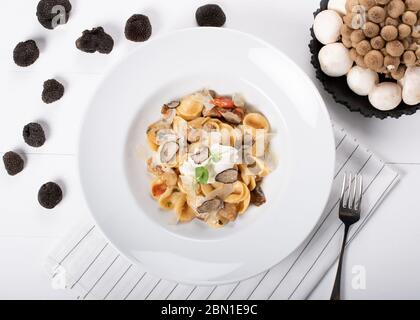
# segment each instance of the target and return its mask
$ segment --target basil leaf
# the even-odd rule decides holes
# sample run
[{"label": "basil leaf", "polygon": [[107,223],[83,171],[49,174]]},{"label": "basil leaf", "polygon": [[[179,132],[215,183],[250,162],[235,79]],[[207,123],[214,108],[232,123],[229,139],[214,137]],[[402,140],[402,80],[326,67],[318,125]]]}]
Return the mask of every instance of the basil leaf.
[{"label": "basil leaf", "polygon": [[204,167],[199,167],[195,168],[195,177],[197,182],[201,184],[207,184],[209,176],[209,174],[208,170]]}]

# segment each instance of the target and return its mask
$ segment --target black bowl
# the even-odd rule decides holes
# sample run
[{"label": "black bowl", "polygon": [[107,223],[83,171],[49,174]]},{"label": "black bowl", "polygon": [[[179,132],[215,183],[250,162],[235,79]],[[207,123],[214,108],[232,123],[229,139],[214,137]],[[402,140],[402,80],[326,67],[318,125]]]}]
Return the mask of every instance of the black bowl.
[{"label": "black bowl", "polygon": [[[420,108],[420,104],[412,106],[408,105],[403,102],[395,109],[388,111],[382,111],[375,108],[370,104],[368,97],[355,94],[348,86],[346,76],[338,77],[331,77],[326,75],[321,69],[318,57],[319,52],[324,45],[317,40],[312,27],[311,30],[312,39],[309,45],[310,51],[312,54],[311,63],[316,70],[316,76],[321,82],[325,90],[331,94],[336,102],[346,106],[351,112],[358,112],[367,117],[375,117],[380,119],[384,119],[389,117],[394,118],[398,118],[404,115],[412,115]],[[320,7],[314,14],[314,18],[319,13],[327,9],[328,5],[328,0],[321,0]],[[382,78],[380,82],[387,81],[393,81],[391,80]]]}]

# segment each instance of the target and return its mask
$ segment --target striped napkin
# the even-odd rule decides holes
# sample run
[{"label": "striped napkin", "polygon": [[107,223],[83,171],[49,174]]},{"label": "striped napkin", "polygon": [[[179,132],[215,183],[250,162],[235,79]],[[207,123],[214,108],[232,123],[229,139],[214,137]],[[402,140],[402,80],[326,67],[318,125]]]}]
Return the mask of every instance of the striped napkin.
[{"label": "striped napkin", "polygon": [[199,286],[185,285],[155,277],[140,266],[134,264],[117,251],[105,238],[93,222],[84,223],[74,231],[52,252],[47,261],[47,269],[51,276],[53,287],[71,290],[78,299],[214,299],[221,300],[236,299],[240,300],[253,299],[306,299],[338,257],[342,240],[343,228],[337,213],[343,172],[363,173],[364,182],[361,222],[351,228],[348,240],[350,243],[367,222],[378,206],[399,179],[399,174],[351,137],[343,130],[335,129],[336,149],[336,163],[335,176],[332,191],[321,220],[306,241],[291,255],[276,266],[250,279],[226,285],[212,286]]}]

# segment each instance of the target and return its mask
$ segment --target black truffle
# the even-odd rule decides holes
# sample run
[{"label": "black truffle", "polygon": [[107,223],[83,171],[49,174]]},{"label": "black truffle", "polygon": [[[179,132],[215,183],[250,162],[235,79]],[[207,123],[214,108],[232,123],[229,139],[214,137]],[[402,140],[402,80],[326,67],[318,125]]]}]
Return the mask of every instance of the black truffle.
[{"label": "black truffle", "polygon": [[14,61],[18,66],[25,67],[32,65],[38,58],[39,56],[39,50],[34,40],[29,40],[27,41],[18,43],[13,52],[13,57]]},{"label": "black truffle", "polygon": [[45,81],[43,86],[42,99],[45,103],[49,104],[54,102],[57,101],[63,97],[64,93],[64,87],[61,83],[54,79],[50,79],[46,81]]},{"label": "black truffle", "polygon": [[11,151],[4,154],[3,159],[4,165],[6,170],[9,175],[13,176],[19,173],[23,170],[24,166],[24,161],[20,155],[12,151]]},{"label": "black truffle", "polygon": [[149,39],[152,33],[152,27],[149,19],[147,16],[140,14],[135,14],[129,18],[126,23],[125,30],[125,35],[127,39],[136,42],[141,42],[145,41]]},{"label": "black truffle", "polygon": [[49,182],[43,185],[42,185],[38,193],[38,200],[41,206],[47,209],[52,209],[56,207],[61,201],[63,197],[63,194],[61,189],[60,186],[53,182]]},{"label": "black truffle", "polygon": [[48,29],[53,29],[59,25],[67,23],[69,18],[70,12],[72,8],[71,3],[67,0],[41,0],[38,4],[36,13],[38,20],[42,26]]},{"label": "black truffle", "polygon": [[215,4],[208,4],[198,8],[196,12],[196,19],[199,26],[201,26],[220,27],[224,25],[226,21],[226,17],[225,14],[220,6]]},{"label": "black truffle", "polygon": [[24,140],[29,146],[34,147],[40,147],[44,144],[46,140],[44,131],[41,125],[37,123],[29,123],[24,127],[23,132],[23,136]]},{"label": "black truffle", "polygon": [[97,51],[103,54],[109,54],[112,50],[114,45],[114,41],[112,37],[104,31],[103,27],[98,27],[91,30],[85,30],[80,38],[76,42],[76,47],[80,50],[89,53],[93,53]]}]

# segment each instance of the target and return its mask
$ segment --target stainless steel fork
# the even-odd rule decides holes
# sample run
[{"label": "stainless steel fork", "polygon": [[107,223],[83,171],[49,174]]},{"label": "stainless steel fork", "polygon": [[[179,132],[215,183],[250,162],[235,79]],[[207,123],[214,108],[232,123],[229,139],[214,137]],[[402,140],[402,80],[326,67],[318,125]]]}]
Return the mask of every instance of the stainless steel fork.
[{"label": "stainless steel fork", "polygon": [[343,240],[337,272],[333,289],[330,300],[340,300],[342,264],[349,230],[351,226],[360,220],[361,207],[361,203],[363,195],[363,178],[360,174],[356,175],[346,173],[344,176],[342,189],[340,198],[339,215],[340,220],[344,223],[344,235]]}]

